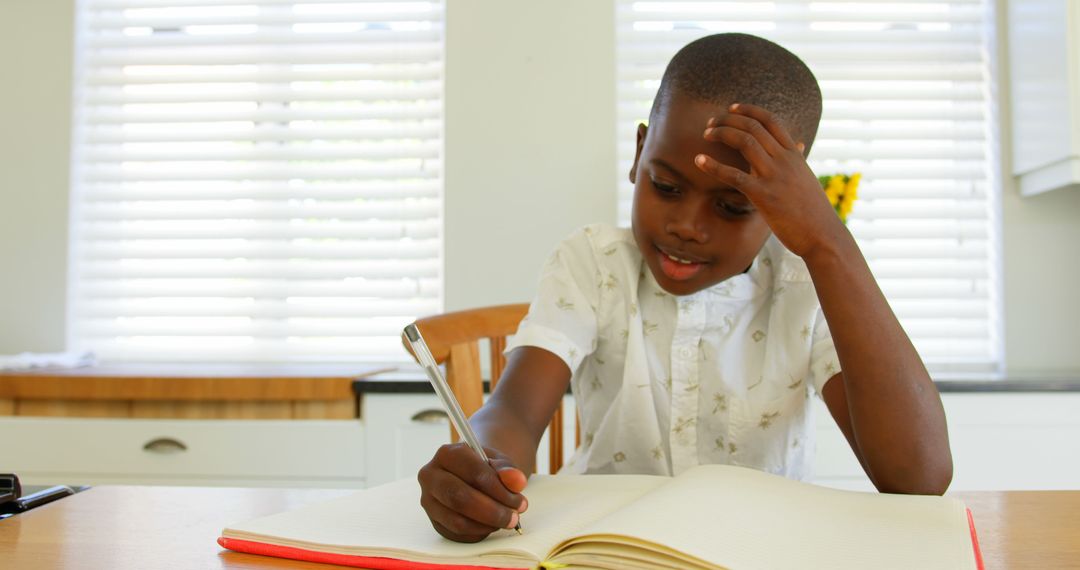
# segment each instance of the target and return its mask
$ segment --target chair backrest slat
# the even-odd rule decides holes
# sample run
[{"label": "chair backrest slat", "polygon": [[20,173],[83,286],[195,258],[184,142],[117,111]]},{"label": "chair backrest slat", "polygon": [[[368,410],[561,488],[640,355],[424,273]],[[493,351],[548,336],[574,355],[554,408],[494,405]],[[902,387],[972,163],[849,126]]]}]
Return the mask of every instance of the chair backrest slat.
[{"label": "chair backrest slat", "polygon": [[417,323],[436,361],[442,364],[449,356],[449,350],[452,345],[468,342],[476,342],[482,338],[504,338],[516,332],[518,325],[528,312],[528,304],[512,304],[452,312],[419,319]]},{"label": "chair backrest slat", "polygon": [[[447,313],[417,320],[416,324],[424,338],[437,362],[446,364],[448,384],[458,399],[466,416],[470,416],[480,408],[483,402],[483,384],[479,354],[479,341],[484,338],[488,341],[490,350],[491,390],[495,388],[498,380],[505,368],[505,357],[506,337],[514,333],[528,310],[528,304],[511,304]],[[556,473],[563,464],[562,430],[563,426],[563,411],[561,403],[553,415],[549,428],[549,464],[551,473]],[[451,426],[451,441],[458,441],[459,437]]]},{"label": "chair backrest slat", "polygon": [[506,346],[506,337],[488,337],[490,353],[490,389],[493,391],[505,367],[505,357],[503,353]]}]

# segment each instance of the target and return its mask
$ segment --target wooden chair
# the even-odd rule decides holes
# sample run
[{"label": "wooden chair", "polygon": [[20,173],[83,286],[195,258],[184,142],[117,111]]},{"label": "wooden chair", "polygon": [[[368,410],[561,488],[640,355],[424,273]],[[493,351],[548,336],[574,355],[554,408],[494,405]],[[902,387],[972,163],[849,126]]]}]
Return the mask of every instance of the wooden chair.
[{"label": "wooden chair", "polygon": [[[470,416],[480,408],[483,402],[483,381],[481,373],[479,350],[480,340],[487,339],[490,348],[491,392],[494,388],[505,367],[504,351],[507,336],[513,334],[528,311],[529,304],[510,304],[454,312],[418,319],[416,324],[437,362],[441,364],[445,362],[447,382],[459,401],[466,416]],[[563,412],[561,402],[549,425],[549,464],[551,473],[556,473],[563,463]],[[451,440],[457,442],[459,436],[451,426]]]}]

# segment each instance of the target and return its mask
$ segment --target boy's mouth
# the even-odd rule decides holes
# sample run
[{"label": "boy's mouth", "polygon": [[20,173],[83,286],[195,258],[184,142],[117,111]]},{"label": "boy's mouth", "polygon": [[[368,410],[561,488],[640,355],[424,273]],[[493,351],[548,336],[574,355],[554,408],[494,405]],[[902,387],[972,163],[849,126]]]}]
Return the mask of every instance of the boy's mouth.
[{"label": "boy's mouth", "polygon": [[706,263],[695,259],[689,259],[673,254],[667,252],[657,247],[657,250],[661,269],[665,276],[672,280],[681,281],[690,279],[697,275],[704,267]]}]

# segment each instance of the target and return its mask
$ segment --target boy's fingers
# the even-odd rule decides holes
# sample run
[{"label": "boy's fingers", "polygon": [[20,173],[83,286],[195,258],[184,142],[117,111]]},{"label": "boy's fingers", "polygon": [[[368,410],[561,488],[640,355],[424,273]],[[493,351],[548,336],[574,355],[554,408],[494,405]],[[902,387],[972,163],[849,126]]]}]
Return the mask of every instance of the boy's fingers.
[{"label": "boy's fingers", "polygon": [[[770,156],[775,156],[786,150],[766,127],[763,123],[752,117],[731,113],[727,113],[718,118],[717,127],[726,126],[745,132],[754,138]],[[706,129],[706,139],[712,140],[709,136],[709,131],[716,131],[716,128]]]},{"label": "boy's fingers", "polygon": [[[467,482],[446,471],[439,471],[432,474],[425,487],[426,492],[422,496],[422,504],[429,513],[435,511],[444,512],[433,506],[435,501],[450,511],[466,518],[480,525],[494,529],[512,527],[518,515],[515,509],[502,504],[487,494],[475,488]],[[440,521],[454,531],[465,528],[463,523],[445,515]]]},{"label": "boy's fingers", "polygon": [[497,473],[501,482],[506,489],[514,493],[521,493],[527,484],[527,478],[522,470],[512,467],[502,467],[497,469]]},{"label": "boy's fingers", "polygon": [[771,176],[774,170],[772,157],[751,133],[742,129],[725,125],[705,130],[705,139],[722,143],[740,152],[745,159],[749,162],[754,171],[766,177]]},{"label": "boy's fingers", "polygon": [[478,523],[442,505],[429,496],[425,495],[421,499],[421,505],[425,510],[433,526],[440,534],[449,539],[460,542],[477,542],[499,529]]},{"label": "boy's fingers", "polygon": [[746,195],[752,202],[759,194],[759,185],[755,177],[739,169],[723,164],[704,154],[698,154],[695,158],[695,164],[698,168],[722,182]]},{"label": "boy's fingers", "polygon": [[453,541],[463,543],[476,543],[486,538],[486,535],[460,535],[451,531],[441,524],[431,519],[432,527],[442,536]]},{"label": "boy's fingers", "polygon": [[502,479],[495,466],[480,459],[479,455],[467,446],[462,444],[458,445],[444,446],[445,452],[436,456],[441,458],[440,465],[447,471],[492,499],[511,509],[516,509],[520,507],[523,497],[518,493],[510,489],[503,483]]},{"label": "boy's fingers", "polygon": [[752,117],[761,123],[784,148],[791,149],[795,149],[795,142],[786,128],[775,114],[762,107],[756,105],[741,103],[735,103],[729,106],[729,111],[747,116]]},{"label": "boy's fingers", "polygon": [[500,479],[505,487],[513,493],[521,493],[527,485],[528,481],[528,476],[509,459],[500,452],[496,450],[486,449],[492,465],[498,474]]}]

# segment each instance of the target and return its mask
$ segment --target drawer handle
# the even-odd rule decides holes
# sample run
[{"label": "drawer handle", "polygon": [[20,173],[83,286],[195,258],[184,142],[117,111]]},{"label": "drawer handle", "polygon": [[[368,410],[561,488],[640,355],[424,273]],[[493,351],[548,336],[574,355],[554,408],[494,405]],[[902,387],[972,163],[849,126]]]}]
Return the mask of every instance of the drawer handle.
[{"label": "drawer handle", "polygon": [[429,409],[418,412],[412,416],[411,420],[416,422],[431,423],[439,423],[448,422],[448,415],[444,410],[438,409]]},{"label": "drawer handle", "polygon": [[147,442],[143,447],[144,451],[163,454],[179,453],[187,450],[187,445],[176,439],[168,437],[160,437]]}]

